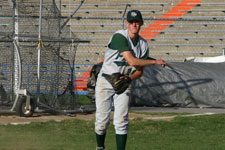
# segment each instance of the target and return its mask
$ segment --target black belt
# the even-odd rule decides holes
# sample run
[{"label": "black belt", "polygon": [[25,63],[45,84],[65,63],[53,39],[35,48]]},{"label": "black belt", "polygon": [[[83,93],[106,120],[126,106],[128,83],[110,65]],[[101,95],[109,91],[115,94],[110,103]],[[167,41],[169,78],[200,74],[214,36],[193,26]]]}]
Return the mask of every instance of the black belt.
[{"label": "black belt", "polygon": [[102,73],[102,76],[105,77],[109,76],[120,73],[118,72],[119,73],[108,74]]},{"label": "black belt", "polygon": [[110,76],[108,74],[102,73],[102,76],[105,77]]}]

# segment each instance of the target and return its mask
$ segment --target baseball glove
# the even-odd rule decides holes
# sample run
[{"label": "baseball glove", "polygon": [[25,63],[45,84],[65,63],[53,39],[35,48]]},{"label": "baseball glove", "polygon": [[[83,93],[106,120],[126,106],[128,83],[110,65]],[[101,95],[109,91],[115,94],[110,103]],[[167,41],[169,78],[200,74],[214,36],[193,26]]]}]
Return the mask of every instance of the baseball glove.
[{"label": "baseball glove", "polygon": [[[104,76],[107,81],[111,84],[116,94],[120,94],[124,92],[129,86],[131,82],[131,78],[127,76],[125,76],[119,73],[115,73],[111,75],[107,75],[105,74]],[[122,77],[123,76],[125,77]]]}]

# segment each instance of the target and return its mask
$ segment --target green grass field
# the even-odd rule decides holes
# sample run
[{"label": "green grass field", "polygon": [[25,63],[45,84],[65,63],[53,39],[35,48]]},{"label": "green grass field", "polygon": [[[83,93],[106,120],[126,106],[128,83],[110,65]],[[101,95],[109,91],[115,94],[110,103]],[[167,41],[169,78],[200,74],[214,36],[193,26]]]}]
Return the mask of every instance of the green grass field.
[{"label": "green grass field", "polygon": [[[189,117],[178,117],[170,121],[156,121],[140,119],[130,120],[128,139],[127,144],[127,150],[225,150],[225,115],[221,114],[217,115]],[[94,121],[87,121],[75,119],[68,119],[60,122],[50,121],[43,123],[33,123],[25,125],[0,125],[0,150],[95,150],[96,145],[95,140],[94,125]],[[107,150],[115,150],[115,136],[112,122],[107,133],[106,142]]]}]

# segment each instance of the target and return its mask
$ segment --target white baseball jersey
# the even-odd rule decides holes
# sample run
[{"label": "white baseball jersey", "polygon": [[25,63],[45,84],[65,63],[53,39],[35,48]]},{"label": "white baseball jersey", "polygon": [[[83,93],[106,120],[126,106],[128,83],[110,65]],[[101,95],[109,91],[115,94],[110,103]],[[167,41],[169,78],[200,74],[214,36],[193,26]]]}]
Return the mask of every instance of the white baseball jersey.
[{"label": "white baseball jersey", "polygon": [[[126,61],[124,57],[122,56],[120,51],[115,49],[111,49],[109,46],[112,40],[112,37],[109,41],[107,49],[105,54],[104,61],[102,68],[99,74],[100,75],[102,75],[102,73],[109,74],[118,73],[118,72],[125,75],[129,75],[134,73],[136,69],[136,68],[129,65]],[[130,50],[134,57],[144,59],[146,59],[146,56],[148,56],[148,45],[147,41],[140,36],[139,37],[136,47],[134,45],[130,37],[129,38],[128,30],[117,30],[114,35],[119,33],[120,34],[126,38],[128,43],[129,49],[126,50]]]}]

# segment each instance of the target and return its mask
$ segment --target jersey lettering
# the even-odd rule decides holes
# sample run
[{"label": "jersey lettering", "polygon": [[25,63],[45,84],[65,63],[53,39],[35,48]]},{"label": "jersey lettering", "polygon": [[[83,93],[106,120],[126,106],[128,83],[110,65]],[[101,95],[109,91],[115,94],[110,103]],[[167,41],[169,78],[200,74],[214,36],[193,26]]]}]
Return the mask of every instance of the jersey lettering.
[{"label": "jersey lettering", "polygon": [[128,66],[130,65],[126,62],[124,62],[114,61],[114,63],[118,66]]}]

